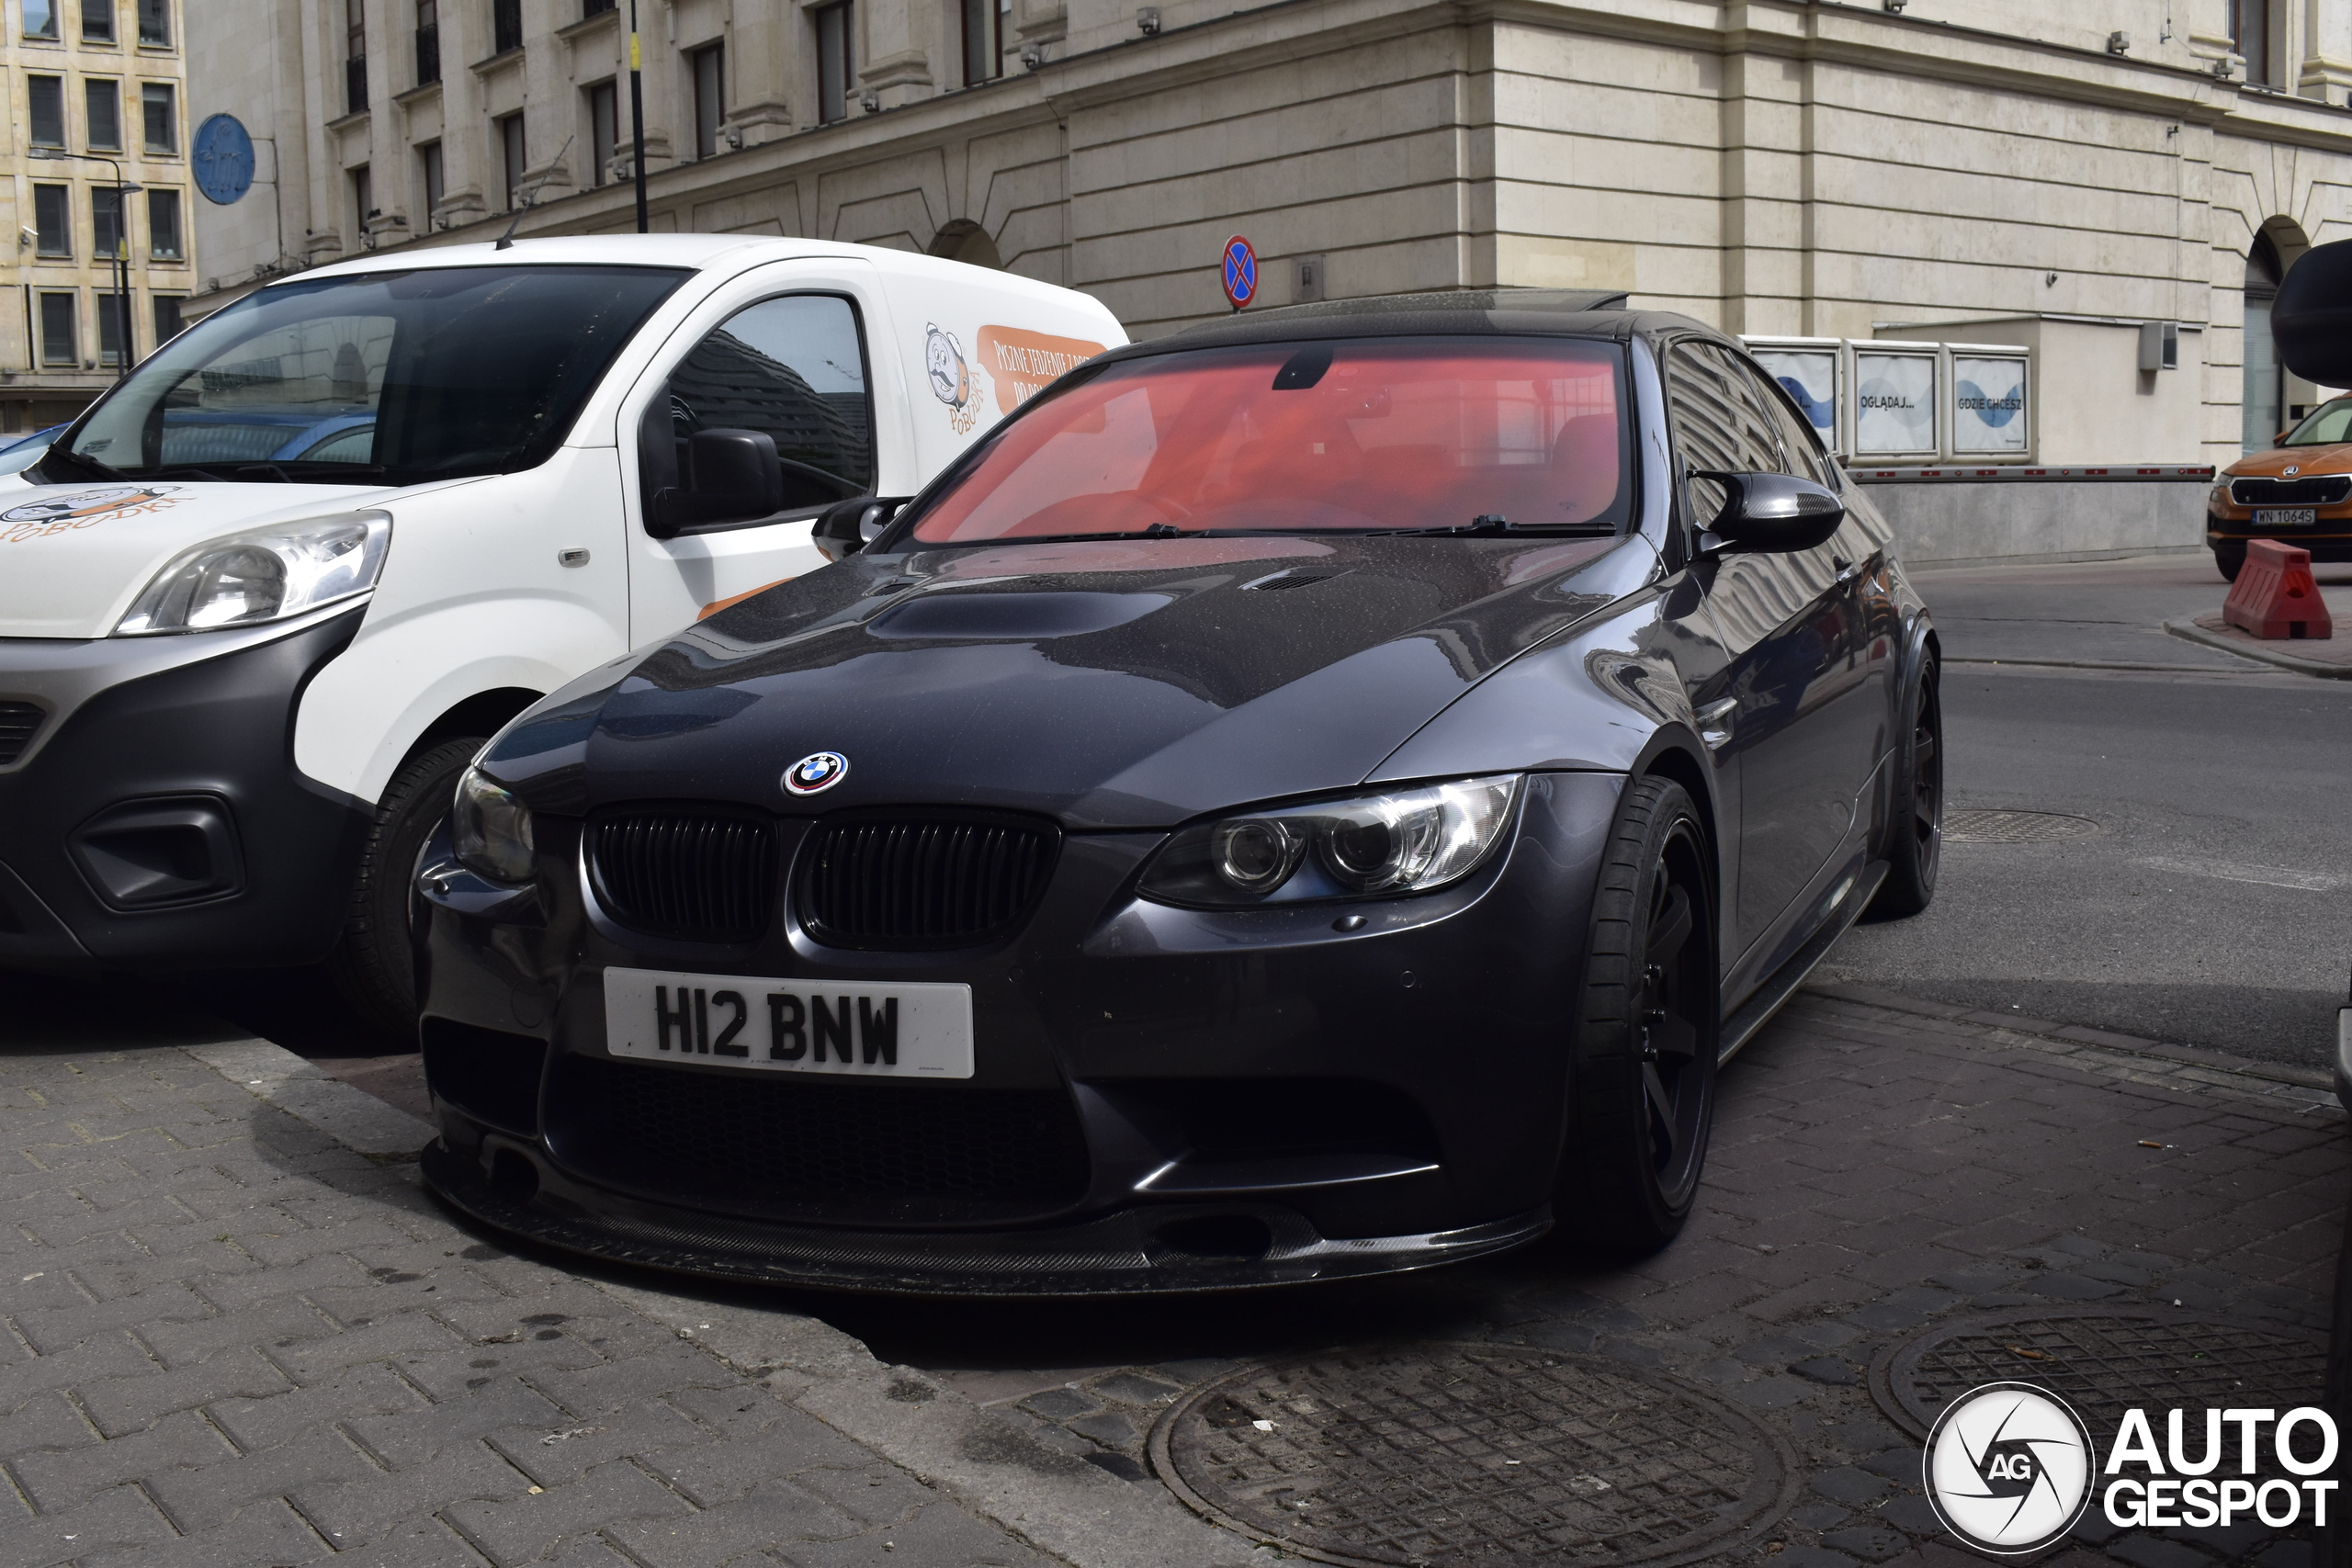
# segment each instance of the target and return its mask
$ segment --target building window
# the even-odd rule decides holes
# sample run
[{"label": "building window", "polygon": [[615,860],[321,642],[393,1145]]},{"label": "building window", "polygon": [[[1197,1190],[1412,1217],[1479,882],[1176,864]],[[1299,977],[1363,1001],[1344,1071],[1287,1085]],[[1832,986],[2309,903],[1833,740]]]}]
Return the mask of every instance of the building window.
[{"label": "building window", "polygon": [[712,44],[693,51],[689,57],[693,74],[695,157],[705,159],[715,155],[720,149],[719,134],[724,114],[723,76],[723,45]]},{"label": "building window", "polygon": [[497,141],[501,152],[505,195],[505,210],[512,211],[519,208],[527,164],[523,114],[516,113],[494,121]]},{"label": "building window", "polygon": [[441,71],[437,16],[437,0],[417,0],[414,37],[417,83],[421,85],[441,81]]},{"label": "building window", "polygon": [[2271,0],[2225,0],[2228,9],[2232,49],[2245,58],[2247,82],[2256,85],[2275,85],[2271,46]]},{"label": "building window", "polygon": [[44,256],[68,256],[72,255],[70,187],[62,185],[36,185],[33,189],[36,223],[36,254]]},{"label": "building window", "polygon": [[137,0],[138,33],[140,44],[147,47],[166,48],[171,44],[169,0]]},{"label": "building window", "polygon": [[618,151],[616,84],[609,81],[586,87],[585,101],[589,123],[590,160],[589,185],[601,186],[610,181],[612,166]]},{"label": "building window", "polygon": [[122,219],[123,211],[123,192],[111,186],[93,186],[90,190],[93,222],[94,254],[97,258],[109,259],[116,258],[124,241]]},{"label": "building window", "polygon": [[153,341],[159,348],[182,330],[183,324],[181,313],[184,297],[162,294],[152,295]]},{"label": "building window", "polygon": [[85,42],[113,43],[116,39],[114,9],[114,0],[83,0],[81,35]]},{"label": "building window", "polygon": [[148,83],[141,85],[142,130],[144,152],[154,154],[171,154],[176,152],[176,107],[175,87],[168,84]]},{"label": "building window", "polygon": [[77,367],[81,362],[76,324],[75,295],[70,292],[44,292],[39,297],[41,334],[41,361],[44,366]]},{"label": "building window", "polygon": [[438,227],[438,210],[445,195],[445,186],[442,144],[436,141],[418,146],[417,150],[420,181],[422,188],[424,232]]},{"label": "building window", "polygon": [[583,20],[615,10],[618,0],[582,0],[582,17]]},{"label": "building window", "polygon": [[345,83],[346,96],[346,113],[358,113],[368,108],[367,64],[368,55],[365,19],[364,0],[345,0],[346,32]]},{"label": "building window", "polygon": [[520,0],[492,0],[493,44],[493,54],[502,54],[523,47],[523,32]]},{"label": "building window", "polygon": [[175,189],[151,188],[146,192],[151,258],[161,261],[178,261],[184,259],[181,218],[180,192]]},{"label": "building window", "polygon": [[354,231],[363,244],[369,231],[369,220],[377,212],[372,195],[372,184],[369,165],[361,165],[347,172],[347,181],[353,204]]},{"label": "building window", "polygon": [[[119,366],[123,361],[124,328],[128,323],[121,302],[126,297],[102,289],[94,296],[99,335],[101,364],[111,367]],[[135,342],[130,352],[135,358]]]},{"label": "building window", "polygon": [[22,0],[23,34],[28,38],[55,39],[59,36],[57,0]]},{"label": "building window", "polygon": [[62,77],[33,75],[27,78],[27,89],[30,140],[34,146],[63,147],[65,141]]},{"label": "building window", "polygon": [[965,85],[971,85],[996,79],[1002,75],[1004,24],[1009,7],[1008,0],[962,0]]},{"label": "building window", "polygon": [[820,123],[831,123],[846,118],[854,69],[852,0],[841,0],[819,8],[813,13],[818,39],[819,106]]},{"label": "building window", "polygon": [[2272,325],[2272,310],[2283,271],[2276,247],[2268,233],[2256,233],[2246,262],[2243,305],[2242,403],[2243,448],[2252,453],[2273,446],[2283,423],[2283,384]]},{"label": "building window", "polygon": [[85,81],[86,147],[95,150],[119,151],[122,145],[119,95],[119,84],[112,80],[93,79]]}]

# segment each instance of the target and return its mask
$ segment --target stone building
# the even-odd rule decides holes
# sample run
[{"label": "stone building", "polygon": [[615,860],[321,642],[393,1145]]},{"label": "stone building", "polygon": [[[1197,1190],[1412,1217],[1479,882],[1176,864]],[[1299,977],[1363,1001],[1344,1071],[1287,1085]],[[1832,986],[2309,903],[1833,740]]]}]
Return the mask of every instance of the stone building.
[{"label": "stone building", "polygon": [[133,360],[178,329],[183,303],[191,291],[189,173],[179,6],[173,0],[8,0],[0,25],[0,52],[8,111],[0,140],[0,204],[15,239],[0,317],[0,437],[56,423],[79,412],[117,378],[125,333]]},{"label": "stone building", "polygon": [[[1751,335],[1864,341],[2023,345],[2040,386],[2027,455],[2046,462],[2226,460],[2320,392],[2281,376],[2267,339],[2267,293],[2302,249],[2352,229],[2352,0],[1283,0],[1255,6],[1212,0],[633,0],[642,45],[645,150],[652,228],[809,236],[927,250],[1088,289],[1144,337],[1222,310],[1215,263],[1228,234],[1246,233],[1265,259],[1262,301],[1503,284],[1611,287]],[[375,250],[495,237],[535,187],[521,235],[632,229],[626,0],[243,0],[208,10],[192,39],[194,111],[239,113],[265,143],[260,182],[242,203],[198,212],[209,304],[274,273]],[[2177,369],[2142,357],[2147,333],[2176,344]]]}]

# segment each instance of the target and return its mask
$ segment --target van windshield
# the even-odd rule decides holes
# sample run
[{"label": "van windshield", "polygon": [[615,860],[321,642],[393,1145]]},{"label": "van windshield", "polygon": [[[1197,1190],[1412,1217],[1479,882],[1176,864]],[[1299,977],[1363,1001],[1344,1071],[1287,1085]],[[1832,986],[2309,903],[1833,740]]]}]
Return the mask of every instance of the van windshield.
[{"label": "van windshield", "polygon": [[689,274],[684,269],[545,265],[432,268],[349,276],[269,287],[201,321],[160,348],[48,454],[36,476],[53,481],[119,477],[403,484],[529,468],[549,457],[622,344]]},{"label": "van windshield", "polygon": [[1622,349],[1603,341],[1482,337],[1286,344],[1172,353],[1113,363],[1035,401],[977,449],[923,506],[906,530],[917,543],[1309,532],[1402,533],[1618,532],[1629,511]]}]

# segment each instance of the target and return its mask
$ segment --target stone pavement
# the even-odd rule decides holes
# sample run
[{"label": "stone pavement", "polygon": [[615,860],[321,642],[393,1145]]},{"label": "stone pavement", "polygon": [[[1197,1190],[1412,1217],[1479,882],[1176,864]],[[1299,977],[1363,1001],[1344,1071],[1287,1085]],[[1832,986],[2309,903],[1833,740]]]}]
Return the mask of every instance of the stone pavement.
[{"label": "stone pavement", "polygon": [[[390,1109],[261,1044],[86,1046],[68,1025],[15,1026],[0,1048],[0,1111],[16,1232],[0,1264],[0,1461],[18,1510],[0,1537],[0,1568],[72,1563],[639,1564],[1238,1564],[1276,1555],[1182,1509],[1142,1463],[1144,1429],[1186,1389],[1252,1359],[1338,1344],[1471,1339],[1589,1352],[1682,1374],[1760,1414],[1798,1453],[1807,1485],[1794,1510],[1717,1559],[1794,1568],[1959,1562],[1917,1491],[1917,1449],[1873,1404],[1860,1378],[1875,1353],[1925,1325],[2010,1306],[2149,1303],[2324,1329],[2352,1153],[2340,1115],[2305,1073],[1851,992],[1805,995],[1727,1073],[1702,1210],[1676,1247],[1633,1266],[1576,1258],[1555,1247],[1390,1281],[1178,1303],[939,1304],[729,1290],[512,1250],[456,1225],[419,1192]],[[2093,1517],[2061,1563],[2303,1568],[2310,1547],[2264,1532],[2114,1531]]]}]

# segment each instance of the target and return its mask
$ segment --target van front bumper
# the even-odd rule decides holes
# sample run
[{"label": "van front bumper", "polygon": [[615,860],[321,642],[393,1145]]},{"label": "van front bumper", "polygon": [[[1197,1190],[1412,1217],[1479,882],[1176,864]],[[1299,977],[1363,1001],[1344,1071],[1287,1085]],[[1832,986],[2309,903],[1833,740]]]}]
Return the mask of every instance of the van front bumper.
[{"label": "van front bumper", "polygon": [[0,971],[83,972],[290,964],[322,959],[340,930],[350,867],[373,819],[367,805],[299,775],[291,756],[296,704],[311,677],[351,643],[365,605],[342,605],[281,625],[167,637],[89,639],[0,638],[0,701],[35,727],[14,758],[0,766]]}]

